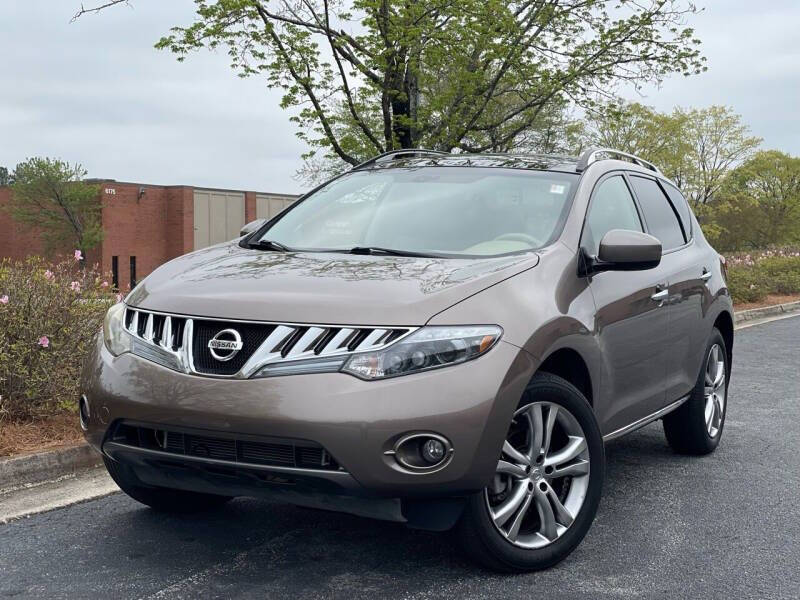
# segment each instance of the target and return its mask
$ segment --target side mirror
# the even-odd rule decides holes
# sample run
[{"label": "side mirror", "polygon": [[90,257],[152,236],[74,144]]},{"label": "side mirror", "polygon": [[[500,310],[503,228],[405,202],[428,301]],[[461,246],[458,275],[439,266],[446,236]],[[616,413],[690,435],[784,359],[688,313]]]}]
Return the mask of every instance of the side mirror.
[{"label": "side mirror", "polygon": [[242,227],[239,233],[240,237],[245,236],[260,228],[266,221],[266,219],[257,219],[246,224]]},{"label": "side mirror", "polygon": [[614,270],[624,271],[645,270],[657,267],[660,263],[662,252],[662,246],[659,240],[653,236],[640,232],[629,230],[614,229],[606,233],[601,240],[597,257],[593,257],[584,255],[583,275],[589,275],[600,272]]}]

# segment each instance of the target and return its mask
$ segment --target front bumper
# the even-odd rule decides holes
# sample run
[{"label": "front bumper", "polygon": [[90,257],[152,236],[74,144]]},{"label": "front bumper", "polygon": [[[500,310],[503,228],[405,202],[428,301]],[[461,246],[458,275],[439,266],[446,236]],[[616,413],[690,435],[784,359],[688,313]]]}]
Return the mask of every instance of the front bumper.
[{"label": "front bumper", "polygon": [[[363,381],[346,374],[317,374],[243,380],[222,380],[178,373],[128,353],[115,358],[106,350],[100,335],[85,366],[81,391],[89,399],[90,415],[85,435],[90,444],[106,455],[141,470],[159,470],[158,461],[168,457],[115,445],[108,437],[109,429],[122,420],[242,436],[266,436],[307,440],[320,444],[336,459],[342,470],[327,473],[297,468],[258,467],[257,471],[277,474],[278,478],[264,485],[280,486],[281,477],[330,484],[346,495],[403,498],[463,495],[483,488],[491,478],[513,412],[537,364],[528,353],[502,341],[481,359],[438,370],[381,381]],[[451,461],[441,470],[422,474],[405,471],[386,452],[402,434],[423,431],[445,436],[455,449]],[[173,463],[183,462],[190,466],[226,467],[209,459],[172,457]],[[246,495],[231,481],[230,495]],[[181,487],[202,490],[200,484],[183,483]],[[224,481],[216,484],[218,493],[225,489]]]}]

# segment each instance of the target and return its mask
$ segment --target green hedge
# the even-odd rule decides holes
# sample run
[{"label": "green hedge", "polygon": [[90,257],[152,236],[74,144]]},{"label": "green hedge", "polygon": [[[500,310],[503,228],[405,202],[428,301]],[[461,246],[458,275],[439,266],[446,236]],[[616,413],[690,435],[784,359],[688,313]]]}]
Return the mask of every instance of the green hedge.
[{"label": "green hedge", "polygon": [[786,295],[793,294],[800,294],[800,247],[783,247],[754,252],[727,255],[728,284],[734,303],[757,302],[772,294]]},{"label": "green hedge", "polygon": [[47,263],[42,258],[33,257],[25,261],[0,261],[0,420],[26,421],[49,416],[60,410],[73,409],[77,404],[80,371],[91,343],[102,325],[103,318],[110,304],[118,300],[107,280],[95,269],[81,267],[76,258],[55,264]]}]

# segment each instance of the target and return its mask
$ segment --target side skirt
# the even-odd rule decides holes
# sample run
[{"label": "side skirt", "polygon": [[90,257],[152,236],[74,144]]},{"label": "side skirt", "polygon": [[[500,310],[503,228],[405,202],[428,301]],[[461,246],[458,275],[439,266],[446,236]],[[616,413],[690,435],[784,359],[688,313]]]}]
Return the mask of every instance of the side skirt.
[{"label": "side skirt", "polygon": [[675,410],[688,400],[690,394],[687,395],[659,410],[630,424],[623,427],[603,436],[604,443],[622,436],[638,429],[666,415]]}]

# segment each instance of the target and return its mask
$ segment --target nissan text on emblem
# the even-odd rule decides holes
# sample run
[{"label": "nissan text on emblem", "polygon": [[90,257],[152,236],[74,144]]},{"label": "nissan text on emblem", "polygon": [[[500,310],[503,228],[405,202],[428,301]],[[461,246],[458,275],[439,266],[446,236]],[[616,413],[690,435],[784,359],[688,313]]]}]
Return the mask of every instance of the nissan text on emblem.
[{"label": "nissan text on emblem", "polygon": [[211,354],[217,361],[227,361],[232,359],[243,347],[243,343],[239,332],[233,329],[225,329],[218,332],[208,343],[208,347]]}]

